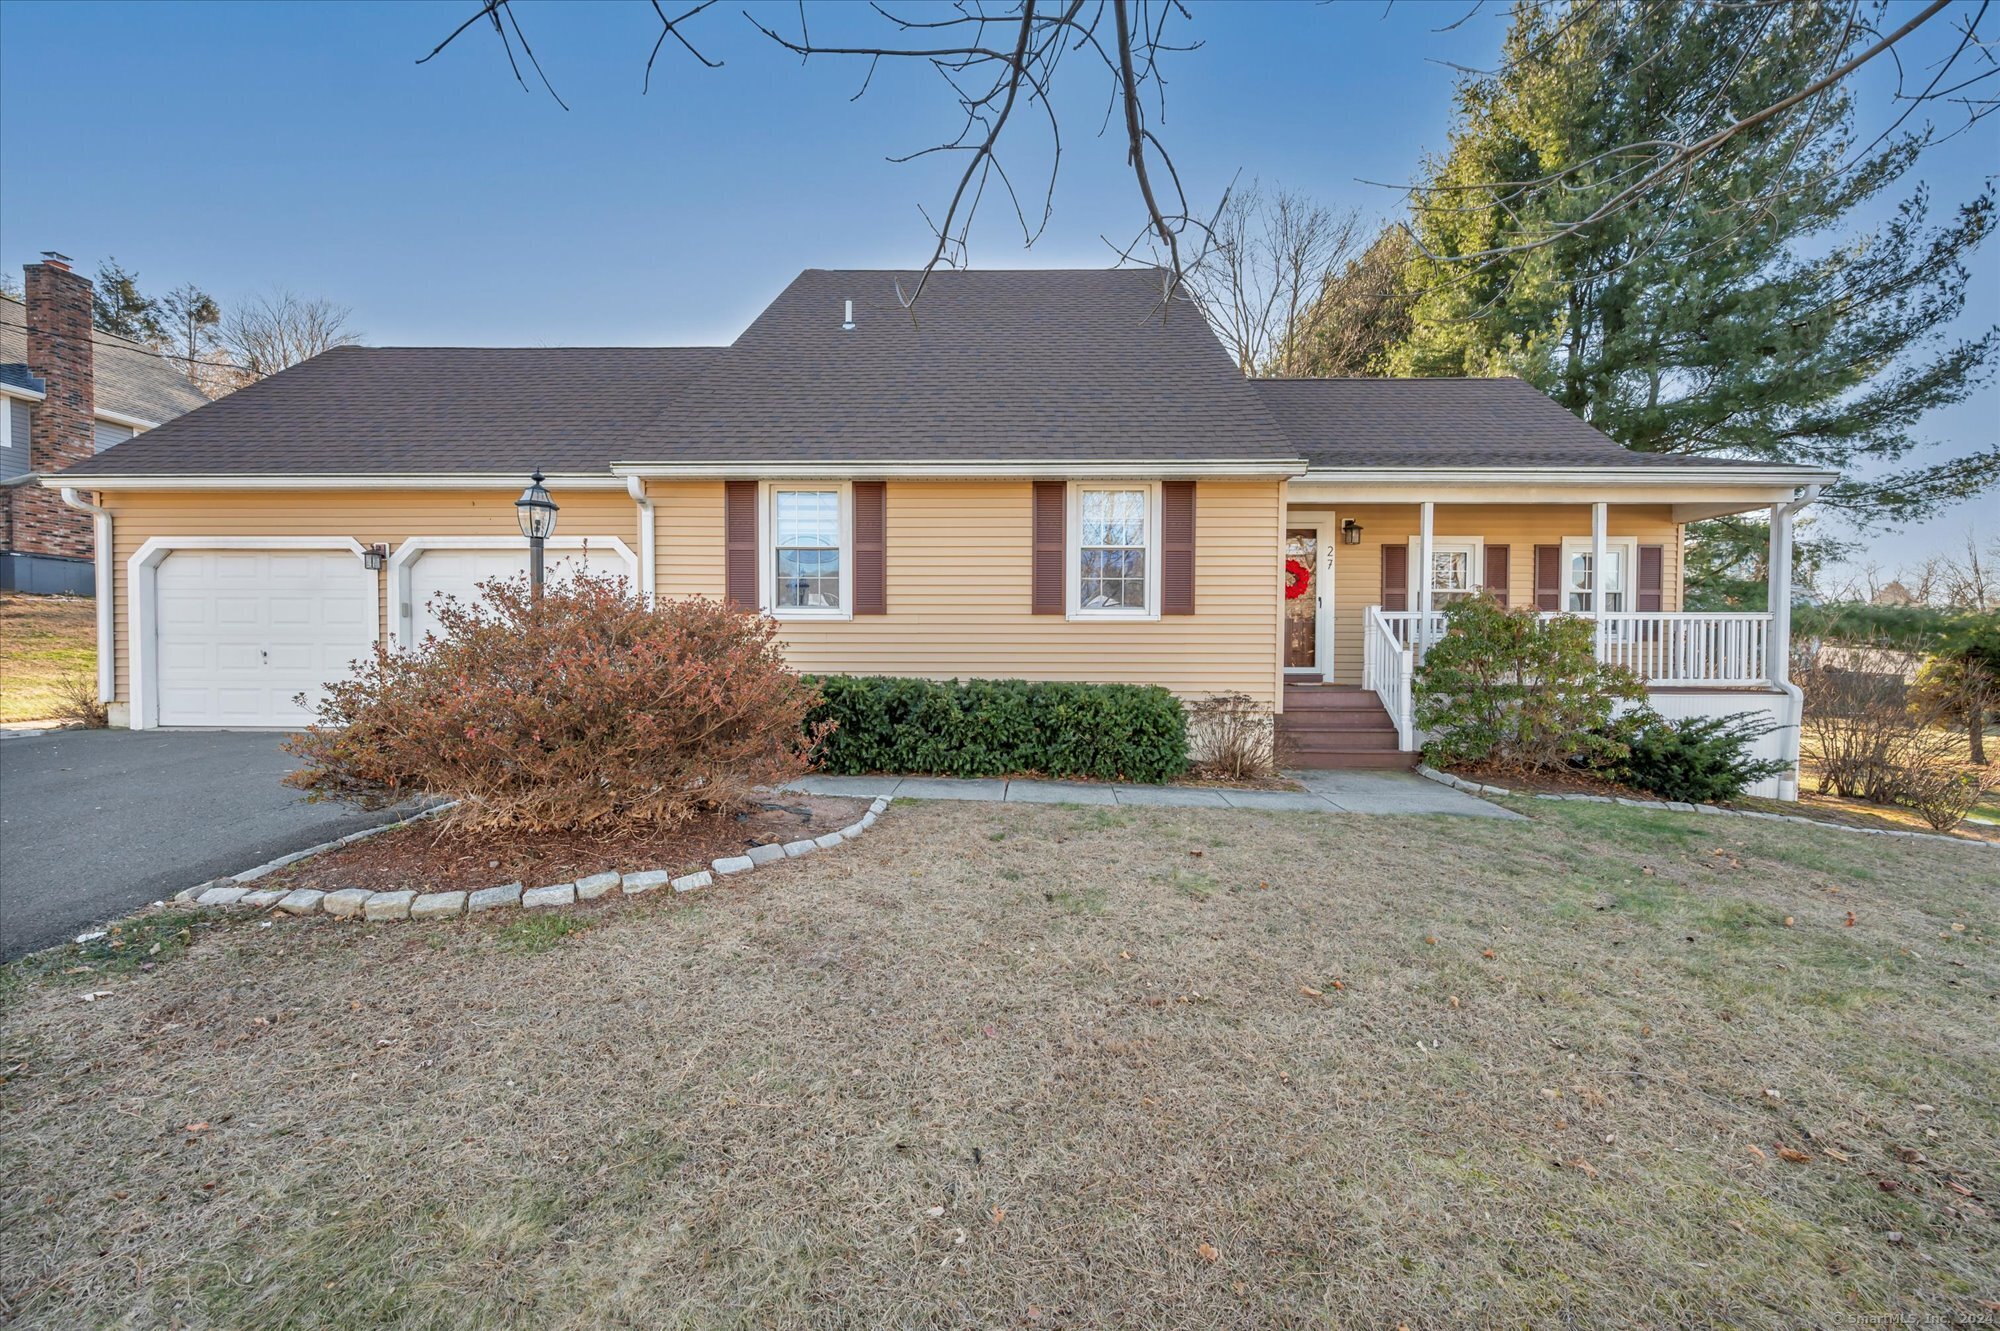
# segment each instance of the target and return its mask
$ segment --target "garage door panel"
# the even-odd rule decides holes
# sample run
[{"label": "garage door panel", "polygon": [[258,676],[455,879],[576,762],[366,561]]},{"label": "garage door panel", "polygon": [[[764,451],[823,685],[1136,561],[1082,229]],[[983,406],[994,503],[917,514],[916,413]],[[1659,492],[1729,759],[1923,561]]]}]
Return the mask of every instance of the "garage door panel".
[{"label": "garage door panel", "polygon": [[[375,633],[369,592],[372,575],[352,555],[309,552],[175,551],[155,571],[157,602],[156,682],[159,725],[296,726],[312,720],[311,703],[323,695],[325,683],[346,676],[353,661],[369,653]],[[309,707],[297,707],[292,698],[304,693]]]},{"label": "garage door panel", "polygon": [[[528,554],[524,549],[430,549],[417,554],[408,568],[408,618],[415,643],[440,630],[435,611],[447,597],[469,608],[480,601],[479,583],[498,578],[525,577],[528,571]],[[580,566],[598,574],[626,578],[632,576],[625,560],[607,538],[602,545],[593,543],[589,548],[546,552],[545,569],[552,584]]]}]

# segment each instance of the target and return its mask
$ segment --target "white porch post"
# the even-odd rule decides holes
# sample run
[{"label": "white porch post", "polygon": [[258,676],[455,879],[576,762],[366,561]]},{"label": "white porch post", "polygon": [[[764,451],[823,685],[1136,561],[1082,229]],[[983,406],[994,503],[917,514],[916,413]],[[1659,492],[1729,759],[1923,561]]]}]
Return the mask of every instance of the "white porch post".
[{"label": "white porch post", "polygon": [[1782,687],[1789,678],[1792,541],[1792,504],[1774,504],[1770,510],[1768,559],[1767,564],[1767,608],[1771,616],[1767,637],[1767,676],[1772,684]]},{"label": "white porch post", "polygon": [[1605,657],[1605,637],[1602,619],[1604,608],[1607,548],[1608,502],[1599,501],[1592,504],[1592,550],[1590,612],[1595,621],[1594,630],[1595,654],[1600,661]]},{"label": "white porch post", "polygon": [[1434,504],[1431,500],[1420,503],[1420,519],[1419,540],[1415,573],[1418,589],[1418,629],[1412,639],[1420,645],[1419,650],[1429,645],[1433,604],[1432,569],[1433,554]]}]

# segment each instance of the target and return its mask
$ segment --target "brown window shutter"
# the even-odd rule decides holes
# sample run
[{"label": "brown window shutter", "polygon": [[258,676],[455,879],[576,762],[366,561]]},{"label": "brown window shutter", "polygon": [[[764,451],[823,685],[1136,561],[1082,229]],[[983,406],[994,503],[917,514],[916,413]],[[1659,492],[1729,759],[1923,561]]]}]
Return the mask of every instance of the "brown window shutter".
[{"label": "brown window shutter", "polygon": [[732,606],[744,609],[758,609],[757,522],[758,484],[754,481],[725,481],[725,598]]},{"label": "brown window shutter", "polygon": [[1535,545],[1534,550],[1534,580],[1536,609],[1542,611],[1561,610],[1561,547],[1557,545]]},{"label": "brown window shutter", "polygon": [[1196,483],[1192,481],[1169,481],[1162,484],[1161,542],[1162,546],[1162,613],[1166,615],[1191,615],[1195,613],[1195,595]]},{"label": "brown window shutter", "polygon": [[1510,546],[1488,544],[1485,548],[1485,564],[1484,587],[1503,607],[1510,604]]},{"label": "brown window shutter", "polygon": [[1063,481],[1038,481],[1033,483],[1032,504],[1033,533],[1032,574],[1032,613],[1059,615],[1065,613],[1065,531],[1067,487]]},{"label": "brown window shutter", "polygon": [[854,613],[858,615],[886,615],[886,482],[857,482],[852,485],[853,555],[854,566],[852,576]]},{"label": "brown window shutter", "polygon": [[1662,612],[1663,608],[1664,547],[1660,545],[1642,545],[1637,550],[1637,585],[1636,608],[1639,612]]},{"label": "brown window shutter", "polygon": [[1407,545],[1396,543],[1385,543],[1381,548],[1381,608],[1387,611],[1402,611],[1408,609],[1409,551]]}]

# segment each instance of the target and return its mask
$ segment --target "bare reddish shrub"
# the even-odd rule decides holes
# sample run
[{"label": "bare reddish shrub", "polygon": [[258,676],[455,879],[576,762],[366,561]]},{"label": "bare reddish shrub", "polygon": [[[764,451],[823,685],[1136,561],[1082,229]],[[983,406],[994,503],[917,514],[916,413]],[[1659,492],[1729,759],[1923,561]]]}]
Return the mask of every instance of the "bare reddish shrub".
[{"label": "bare reddish shrub", "polygon": [[577,573],[549,586],[537,607],[523,578],[485,582],[475,604],[447,600],[435,608],[441,631],[412,651],[379,650],[348,680],[330,687],[315,725],[286,743],[306,764],[287,780],[322,797],[378,804],[419,794],[461,800],[452,819],[467,830],[615,829],[640,824],[675,826],[700,812],[742,807],[755,787],[788,781],[808,770],[829,727],[805,725],[819,691],[783,665],[771,621],[704,599],[669,600],[649,607],[618,579]]}]

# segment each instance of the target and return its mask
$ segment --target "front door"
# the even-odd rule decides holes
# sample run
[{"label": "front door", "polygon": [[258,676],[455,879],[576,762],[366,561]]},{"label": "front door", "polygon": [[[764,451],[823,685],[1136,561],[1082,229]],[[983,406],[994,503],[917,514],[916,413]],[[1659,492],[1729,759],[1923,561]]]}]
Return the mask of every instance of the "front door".
[{"label": "front door", "polygon": [[1286,670],[1306,673],[1322,671],[1319,624],[1324,589],[1319,527],[1315,525],[1287,527],[1285,547],[1285,627],[1284,666]]}]

